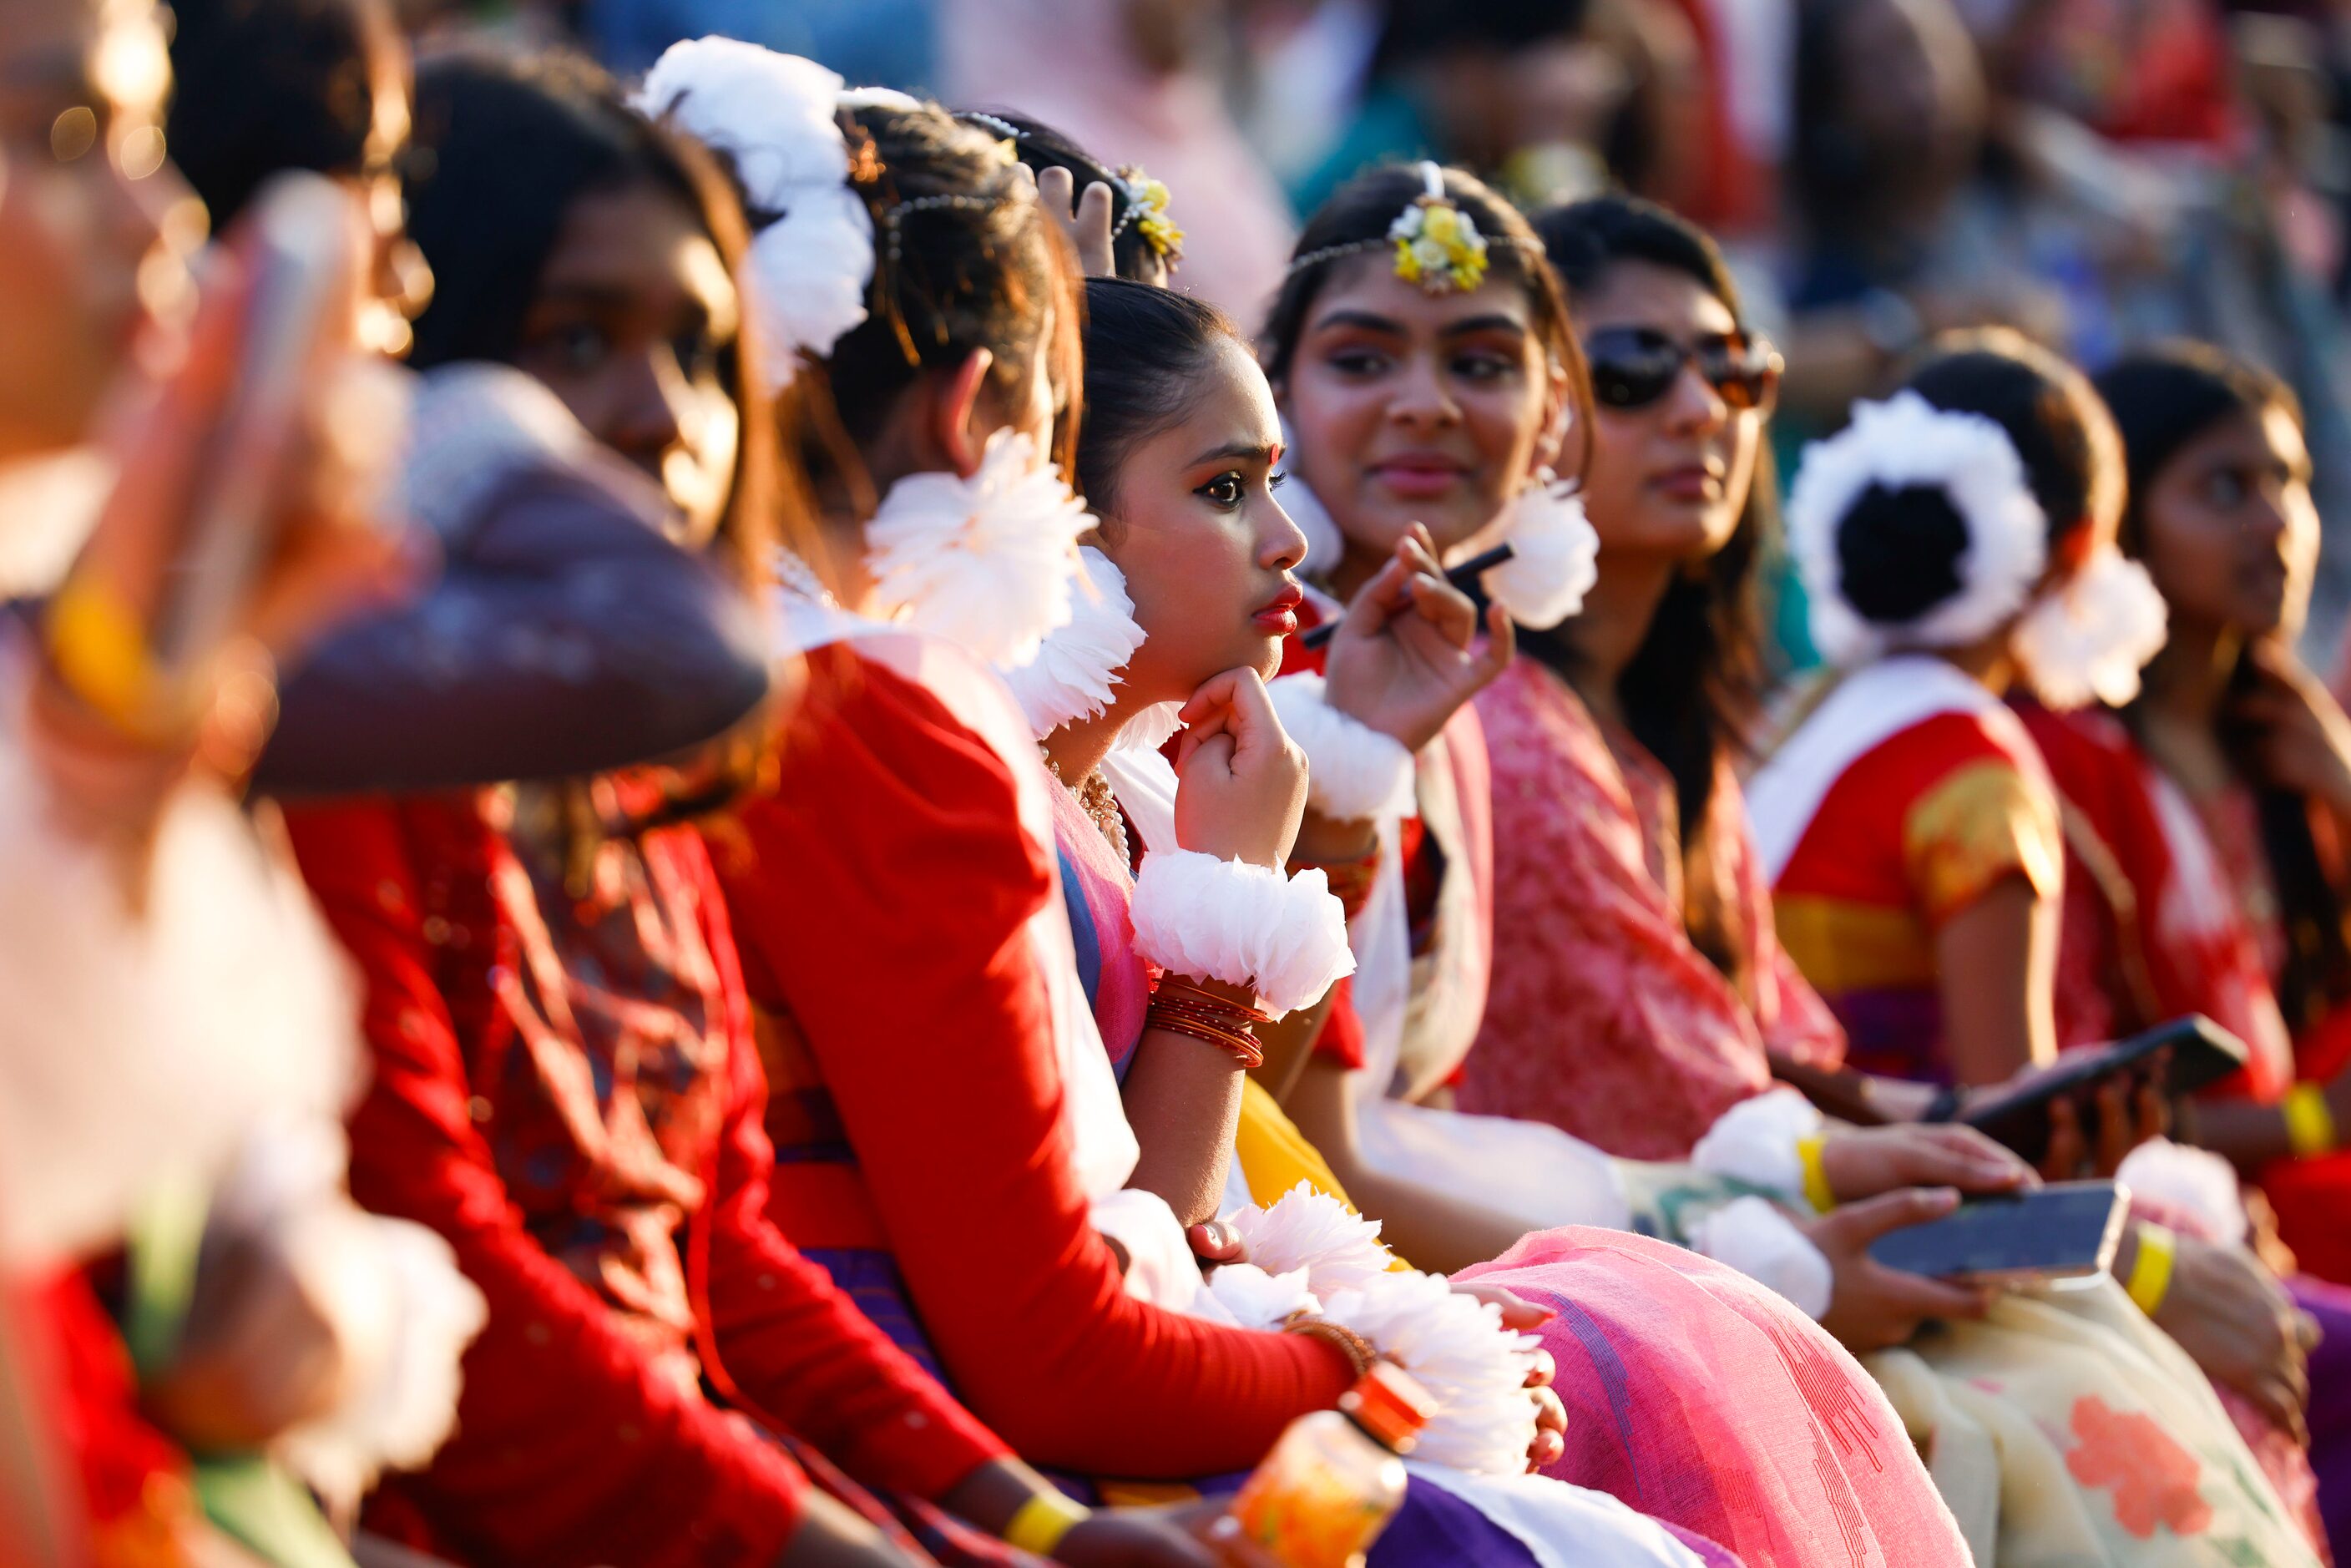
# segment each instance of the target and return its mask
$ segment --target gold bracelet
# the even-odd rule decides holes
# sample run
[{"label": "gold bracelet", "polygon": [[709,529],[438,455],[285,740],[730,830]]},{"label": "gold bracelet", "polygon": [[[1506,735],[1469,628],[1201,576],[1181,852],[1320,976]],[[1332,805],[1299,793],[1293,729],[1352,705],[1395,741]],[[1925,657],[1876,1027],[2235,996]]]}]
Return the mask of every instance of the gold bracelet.
[{"label": "gold bracelet", "polygon": [[1826,1134],[1813,1134],[1799,1139],[1795,1146],[1802,1173],[1802,1186],[1805,1198],[1818,1213],[1826,1214],[1837,1207],[1837,1200],[1827,1178],[1822,1160]]},{"label": "gold bracelet", "polygon": [[1322,1339],[1338,1348],[1350,1361],[1353,1376],[1361,1379],[1379,1358],[1379,1351],[1365,1336],[1342,1323],[1301,1313],[1292,1316],[1283,1323],[1284,1332]]},{"label": "gold bracelet", "polygon": [[2170,1228],[2148,1220],[2137,1223],[2137,1249],[2126,1288],[2130,1298],[2149,1319],[2155,1315],[2168,1293],[2177,1253],[2178,1237]]},{"label": "gold bracelet", "polygon": [[2297,1156],[2309,1157],[2331,1153],[2338,1146],[2337,1124],[2323,1086],[2308,1082],[2295,1084],[2286,1094],[2282,1106],[2290,1147]]},{"label": "gold bracelet", "polygon": [[1039,1557],[1049,1557],[1071,1530],[1090,1517],[1092,1511],[1050,1487],[1031,1496],[1019,1508],[1002,1533],[1002,1539],[1013,1547]]},{"label": "gold bracelet", "polygon": [[135,613],[111,588],[88,574],[70,576],[48,602],[44,627],[49,663],[60,685],[80,703],[125,735],[145,743],[162,739],[167,727],[160,722],[162,684]]}]

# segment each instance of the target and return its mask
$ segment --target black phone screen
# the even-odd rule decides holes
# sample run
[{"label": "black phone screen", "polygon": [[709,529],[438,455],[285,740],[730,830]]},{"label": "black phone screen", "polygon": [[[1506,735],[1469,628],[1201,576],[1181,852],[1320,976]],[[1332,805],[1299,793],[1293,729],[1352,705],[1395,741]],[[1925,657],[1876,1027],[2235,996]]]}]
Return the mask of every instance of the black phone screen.
[{"label": "black phone screen", "polygon": [[2115,1182],[2063,1183],[2022,1194],[1969,1200],[1946,1218],[1890,1232],[1870,1244],[1871,1258],[1887,1267],[1937,1278],[2006,1274],[2060,1276],[2095,1272],[2107,1262],[2125,1200]]}]

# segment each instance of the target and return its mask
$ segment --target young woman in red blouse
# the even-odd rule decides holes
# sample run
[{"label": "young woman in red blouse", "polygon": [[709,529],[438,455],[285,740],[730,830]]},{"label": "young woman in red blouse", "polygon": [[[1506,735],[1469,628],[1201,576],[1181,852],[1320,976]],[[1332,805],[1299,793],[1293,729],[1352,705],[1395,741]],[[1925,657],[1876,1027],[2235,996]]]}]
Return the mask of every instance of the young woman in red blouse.
[{"label": "young woman in red blouse", "polygon": [[[1017,664],[1068,606],[1069,574],[1087,517],[1033,466],[1062,397],[1072,396],[1077,302],[1057,237],[987,137],[922,118],[862,109],[856,119],[893,182],[879,207],[872,319],[845,328],[799,316],[810,349],[795,373],[820,379],[854,453],[827,452],[821,486],[832,580],[808,570],[780,619],[784,636],[806,655],[807,687],[778,737],[776,783],[708,829],[760,1020],[779,1156],[770,1212],[1027,1457],[1092,1477],[1109,1496],[1125,1480],[1213,1484],[1257,1463],[1289,1421],[1335,1400],[1369,1354],[1356,1336],[1314,1319],[1277,1333],[1183,1314],[1144,1299],[1155,1282],[1196,1271],[1166,1203],[1126,1186],[1138,1155],[1080,981],[1055,855],[1053,781],[1019,709],[980,658]],[[1184,832],[1204,859],[1272,882],[1304,784],[1250,674],[1195,705],[1204,735],[1186,766],[1197,792]],[[1526,1548],[1454,1495],[1416,1483],[1375,1563],[1527,1562]],[[763,127],[756,93],[704,131],[749,162],[790,133]],[[655,93],[676,89],[686,118],[728,99],[708,78],[731,62],[686,60],[707,68],[692,86],[657,68]],[[1110,1243],[1148,1211],[1181,1257]],[[935,200],[949,172],[999,200],[967,207]],[[992,315],[965,303],[1009,297],[1023,305]],[[944,296],[924,284],[950,275],[970,287]],[[852,476],[882,498],[862,507]]]},{"label": "young woman in red blouse", "polygon": [[[698,779],[650,770],[473,796],[309,808],[295,814],[295,842],[322,905],[365,969],[375,1078],[353,1124],[355,1186],[371,1207],[423,1220],[447,1237],[490,1301],[490,1322],[468,1360],[459,1435],[430,1469],[380,1492],[370,1522],[460,1563],[744,1564],[1020,1560],[1003,1531],[1072,1562],[1189,1564],[1201,1550],[1153,1520],[1079,1521],[1047,1543],[1026,1521],[1065,1522],[1045,1483],[878,1331],[768,1218],[765,1086],[726,909],[699,835],[677,819]],[[684,529],[756,581],[770,496],[744,483],[772,438],[763,380],[730,278],[744,251],[739,216],[705,166],[582,65],[540,74],[481,61],[450,61],[423,73],[419,108],[445,172],[475,183],[463,197],[423,183],[414,199],[445,292],[418,329],[423,359],[455,341],[536,373],[596,438],[664,481]],[[537,253],[484,256],[434,203],[485,200]]]}]

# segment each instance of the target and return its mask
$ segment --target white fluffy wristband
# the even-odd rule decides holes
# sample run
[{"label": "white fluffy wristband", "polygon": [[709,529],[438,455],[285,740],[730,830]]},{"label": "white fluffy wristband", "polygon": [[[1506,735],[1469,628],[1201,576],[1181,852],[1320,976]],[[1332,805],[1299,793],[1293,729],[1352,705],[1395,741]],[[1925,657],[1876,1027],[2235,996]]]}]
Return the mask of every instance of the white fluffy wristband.
[{"label": "white fluffy wristband", "polygon": [[1136,951],[1145,960],[1173,973],[1250,988],[1266,1011],[1277,1018],[1317,1000],[1335,981],[1354,970],[1342,908],[1321,871],[1309,869],[1287,879],[1272,869],[1179,850],[1148,854],[1137,877],[1132,906]]},{"label": "white fluffy wristband", "polygon": [[1334,820],[1345,821],[1407,814],[1413,810],[1413,754],[1400,742],[1330,706],[1323,675],[1303,673],[1279,677],[1267,687],[1282,727],[1305,754],[1309,766],[1309,800],[1315,810]]},{"label": "white fluffy wristband", "polygon": [[1824,1123],[1819,1112],[1795,1088],[1780,1086],[1740,1103],[1718,1119],[1692,1150],[1692,1164],[1708,1174],[1733,1178],[1796,1198],[1805,1192],[1804,1169],[1797,1149],[1800,1140],[1821,1132]]}]

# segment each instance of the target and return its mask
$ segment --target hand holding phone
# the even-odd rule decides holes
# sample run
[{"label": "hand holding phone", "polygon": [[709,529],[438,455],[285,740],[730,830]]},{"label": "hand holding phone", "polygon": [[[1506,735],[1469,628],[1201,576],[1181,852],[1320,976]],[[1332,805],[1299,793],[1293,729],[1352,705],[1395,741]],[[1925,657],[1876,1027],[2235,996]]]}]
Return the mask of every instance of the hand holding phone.
[{"label": "hand holding phone", "polygon": [[1907,1343],[1925,1320],[1978,1318],[1990,1309],[1991,1293],[1980,1287],[1927,1277],[1882,1263],[1871,1254],[1872,1244],[1886,1235],[1941,1218],[1958,1207],[1960,1195],[1952,1187],[1901,1189],[1839,1207],[1800,1227],[1830,1264],[1833,1281],[1830,1305],[1820,1320],[1823,1328],[1856,1355]]},{"label": "hand holding phone", "polygon": [[2190,1094],[2242,1069],[2248,1054],[2242,1042],[2202,1015],[2189,1015],[2122,1041],[2069,1051],[2055,1063],[2012,1084],[1985,1092],[1967,1103],[1958,1117],[2039,1166],[2048,1155],[2056,1127],[2052,1108],[2062,1100],[2073,1105],[2084,1143],[2095,1149],[2106,1116],[2100,1099],[2109,1110],[2116,1104],[2115,1086],[2138,1074],[2156,1073],[2165,1100]]}]

